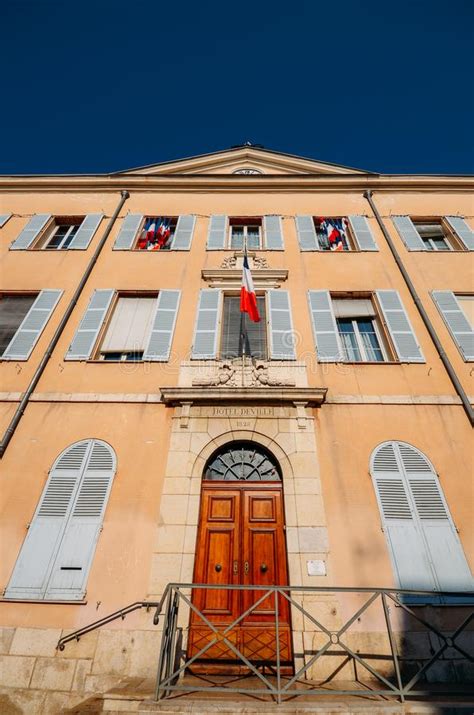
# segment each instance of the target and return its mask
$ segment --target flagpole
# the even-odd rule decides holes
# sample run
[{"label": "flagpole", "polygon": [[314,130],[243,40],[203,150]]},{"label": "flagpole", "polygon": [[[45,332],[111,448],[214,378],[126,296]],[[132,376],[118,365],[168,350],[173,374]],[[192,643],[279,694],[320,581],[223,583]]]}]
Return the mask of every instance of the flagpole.
[{"label": "flagpole", "polygon": [[[245,365],[246,338],[246,329],[245,312],[241,312],[241,329],[242,351],[242,387],[246,386],[245,385],[244,373]],[[244,261],[247,256],[247,239],[245,235],[243,236],[244,244],[243,246],[244,250]]]}]

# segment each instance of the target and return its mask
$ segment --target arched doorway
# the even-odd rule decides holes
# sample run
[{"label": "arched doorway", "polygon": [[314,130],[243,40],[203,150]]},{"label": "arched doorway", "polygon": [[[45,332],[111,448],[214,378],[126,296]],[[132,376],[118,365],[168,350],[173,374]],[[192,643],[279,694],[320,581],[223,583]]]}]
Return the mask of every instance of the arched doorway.
[{"label": "arched doorway", "polygon": [[[288,584],[288,573],[281,471],[278,462],[268,450],[253,441],[230,442],[212,454],[205,466],[203,475],[193,582],[199,584],[262,586]],[[258,666],[270,665],[276,662],[275,596],[271,594],[246,615],[225,635],[249,661]],[[194,589],[192,597],[193,604],[217,629],[223,630],[245,613],[264,595],[265,591],[246,590]],[[236,655],[220,638],[195,663],[199,670],[209,672],[217,671],[240,672],[246,669]],[[280,661],[288,667],[292,666],[290,611],[288,600],[280,595],[278,613],[280,648]],[[197,613],[191,612],[188,648],[188,658],[195,655],[216,636]]]}]

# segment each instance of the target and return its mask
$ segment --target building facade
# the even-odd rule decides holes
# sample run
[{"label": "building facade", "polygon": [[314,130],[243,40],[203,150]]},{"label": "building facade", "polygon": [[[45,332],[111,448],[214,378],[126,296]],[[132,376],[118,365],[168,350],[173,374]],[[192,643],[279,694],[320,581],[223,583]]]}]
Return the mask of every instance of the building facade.
[{"label": "building facade", "polygon": [[[60,709],[114,686],[123,677],[154,677],[162,633],[144,609],[56,650],[59,638],[135,601],[159,601],[168,583],[286,584],[305,587],[392,588],[465,593],[444,601],[461,622],[472,604],[473,522],[472,396],[474,291],[472,253],[474,249],[473,179],[461,176],[386,176],[243,145],[227,151],[100,176],[0,176],[1,301],[1,557],[2,697],[30,712]],[[294,606],[282,609],[282,657],[288,667],[308,661],[322,635]],[[305,610],[336,631],[359,602],[355,595],[316,591],[299,595]],[[233,629],[234,645],[253,662],[274,658],[274,633],[262,615]],[[239,301],[244,246],[248,253],[262,321],[242,326]],[[203,590],[194,602],[219,624],[228,623],[245,605],[216,590],[210,601]],[[378,619],[368,616],[351,636],[352,648],[378,653],[385,644]],[[182,619],[188,656],[197,653],[210,635],[183,609]],[[458,653],[428,677],[472,677],[468,659]],[[434,597],[419,597],[416,608],[435,611],[441,631],[446,612]],[[204,657],[224,667],[233,658],[228,648],[210,648]],[[321,679],[333,669],[317,663],[305,675]]]}]

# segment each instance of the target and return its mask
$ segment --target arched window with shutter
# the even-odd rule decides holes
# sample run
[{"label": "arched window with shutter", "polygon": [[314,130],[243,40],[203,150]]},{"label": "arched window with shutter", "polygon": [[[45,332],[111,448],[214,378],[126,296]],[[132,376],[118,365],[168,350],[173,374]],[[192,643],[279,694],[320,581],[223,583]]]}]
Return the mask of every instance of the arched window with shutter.
[{"label": "arched window with shutter", "polygon": [[392,561],[399,587],[406,589],[438,591],[473,591],[474,581],[436,473],[431,463],[422,452],[405,442],[391,441],[379,445],[372,454],[370,462],[371,473]]},{"label": "arched window with shutter", "polygon": [[5,598],[57,600],[80,600],[84,597],[87,580],[116,468],[116,457],[112,448],[103,441],[90,439],[76,443],[66,449],[55,462],[52,468],[5,592]]}]

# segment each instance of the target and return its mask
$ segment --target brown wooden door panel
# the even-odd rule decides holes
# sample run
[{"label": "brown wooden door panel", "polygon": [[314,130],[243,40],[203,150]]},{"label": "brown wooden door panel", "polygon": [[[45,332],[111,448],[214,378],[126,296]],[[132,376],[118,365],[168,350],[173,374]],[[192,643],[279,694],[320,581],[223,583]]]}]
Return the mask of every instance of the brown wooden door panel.
[{"label": "brown wooden door panel", "polygon": [[[240,535],[239,531],[241,498],[238,490],[230,491],[202,490],[200,522],[193,582],[211,584],[231,584],[239,577],[234,572],[234,562],[238,560]],[[193,601],[199,610],[210,620],[218,622],[229,622],[237,618],[239,605],[239,594],[234,591],[211,589],[196,589],[193,594]],[[205,624],[197,614],[193,614],[191,622]]]},{"label": "brown wooden door panel", "polygon": [[[194,582],[214,584],[284,585],[288,582],[282,486],[272,483],[255,485],[241,484],[204,483],[202,487],[201,504],[194,574]],[[276,658],[275,597],[271,594],[228,633],[229,639],[253,662],[274,662]],[[214,625],[221,631],[261,597],[265,591],[215,591],[211,589],[194,590],[193,602]],[[292,657],[289,603],[284,597],[279,597],[280,659],[288,664]],[[195,654],[216,636],[196,614],[192,614],[188,648],[188,656]],[[239,668],[231,651],[220,638],[201,658],[221,662],[225,671],[227,661],[229,669]]]}]

